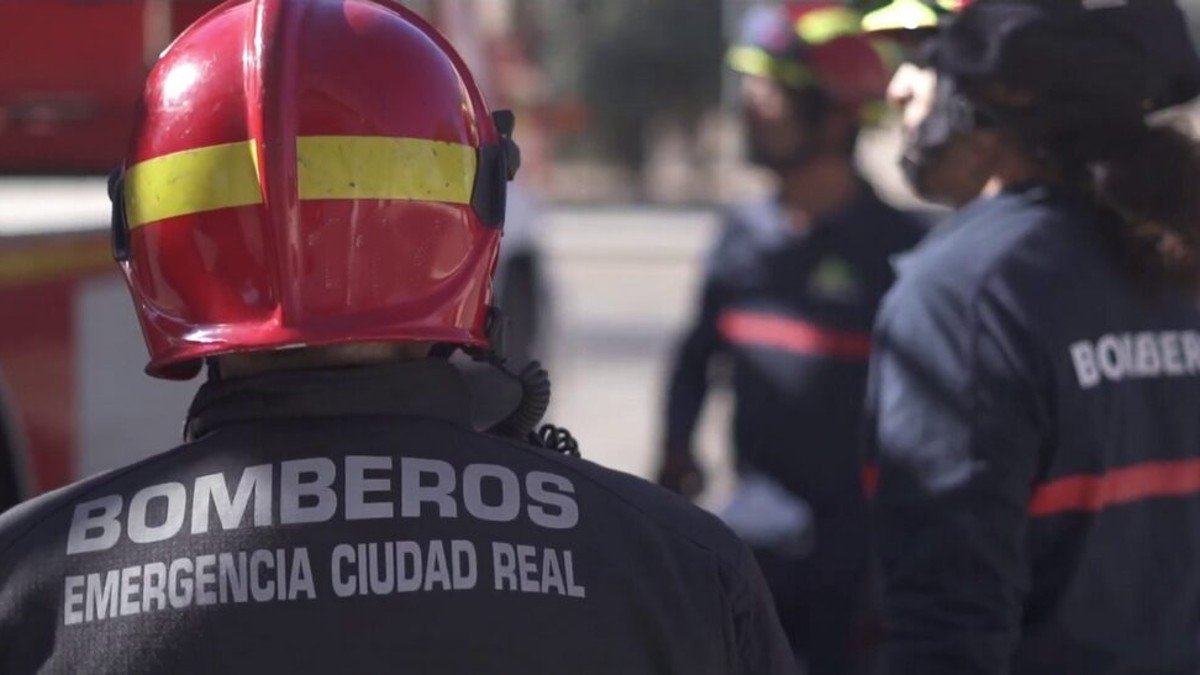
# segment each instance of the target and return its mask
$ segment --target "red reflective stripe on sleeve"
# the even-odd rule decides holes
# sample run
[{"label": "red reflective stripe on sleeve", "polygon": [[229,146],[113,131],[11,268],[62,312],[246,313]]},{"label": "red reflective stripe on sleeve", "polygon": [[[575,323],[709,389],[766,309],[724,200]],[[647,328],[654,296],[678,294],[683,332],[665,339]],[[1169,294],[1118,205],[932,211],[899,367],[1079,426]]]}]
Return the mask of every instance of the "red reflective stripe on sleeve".
[{"label": "red reflective stripe on sleeve", "polygon": [[1029,511],[1032,516],[1044,516],[1073,511],[1098,511],[1107,507],[1153,498],[1186,496],[1200,493],[1200,458],[1182,460],[1149,462],[1122,468],[1113,469],[1102,474],[1070,476],[1056,479],[1035,487],[1029,505]]},{"label": "red reflective stripe on sleeve", "polygon": [[734,310],[721,313],[718,323],[719,333],[728,341],[735,344],[746,344],[774,348],[799,354],[823,356],[853,361],[863,361],[868,359],[871,351],[871,339],[868,333],[831,329],[800,320],[771,314]]},{"label": "red reflective stripe on sleeve", "polygon": [[879,479],[879,470],[877,465],[872,463],[862,466],[861,479],[864,495],[867,499],[871,499],[877,494]]}]

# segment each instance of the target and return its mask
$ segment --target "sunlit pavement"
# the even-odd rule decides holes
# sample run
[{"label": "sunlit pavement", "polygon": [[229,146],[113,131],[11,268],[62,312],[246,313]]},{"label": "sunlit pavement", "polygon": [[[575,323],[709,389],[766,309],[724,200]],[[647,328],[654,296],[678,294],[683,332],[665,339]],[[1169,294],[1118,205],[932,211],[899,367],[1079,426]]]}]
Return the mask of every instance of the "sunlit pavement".
[{"label": "sunlit pavement", "polygon": [[[659,439],[665,377],[672,348],[691,311],[703,259],[718,222],[713,211],[643,208],[555,209],[548,214],[544,239],[553,290],[554,322],[549,357],[555,398],[549,420],[568,427],[579,440],[583,457],[604,465],[648,477],[654,470]],[[715,476],[711,499],[727,488],[726,433],[727,397],[719,393],[710,399],[696,445]]]}]

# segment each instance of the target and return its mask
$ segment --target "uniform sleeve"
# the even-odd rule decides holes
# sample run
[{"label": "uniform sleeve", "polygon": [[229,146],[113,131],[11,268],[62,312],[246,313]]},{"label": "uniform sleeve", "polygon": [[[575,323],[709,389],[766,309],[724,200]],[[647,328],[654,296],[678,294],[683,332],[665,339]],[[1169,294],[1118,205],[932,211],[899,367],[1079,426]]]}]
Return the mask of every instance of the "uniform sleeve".
[{"label": "uniform sleeve", "polygon": [[734,634],[736,649],[737,668],[735,672],[741,675],[767,675],[798,674],[799,670],[792,650],[780,624],[771,594],[753,555],[745,545],[739,543],[735,577],[732,581],[732,597]]},{"label": "uniform sleeve", "polygon": [[885,650],[889,675],[1006,674],[1019,635],[1023,601],[1029,585],[1024,543],[1030,490],[1048,427],[1035,383],[1036,348],[1026,337],[1017,313],[999,299],[1006,294],[985,289],[969,299],[952,290],[902,283],[886,301],[877,326],[868,405],[868,460],[874,459],[879,478],[873,505],[884,588]]},{"label": "uniform sleeve", "polygon": [[16,468],[9,453],[0,446],[0,512],[4,512],[21,501],[21,493]]},{"label": "uniform sleeve", "polygon": [[727,233],[719,239],[707,263],[699,304],[691,324],[676,349],[668,382],[666,409],[665,444],[668,449],[683,450],[690,448],[691,439],[705,400],[708,388],[708,368],[713,355],[723,347],[717,327],[717,320],[726,296],[721,274],[722,261],[719,254],[728,239]]},{"label": "uniform sleeve", "polygon": [[0,411],[0,514],[18,503],[23,499],[22,478],[23,463],[19,461],[18,448],[9,441],[11,437],[5,427],[5,422],[2,411]]},{"label": "uniform sleeve", "polygon": [[36,572],[47,573],[45,558],[46,543],[42,542],[30,543],[29,539],[44,522],[45,500],[32,499],[22,502],[0,514],[0,672],[34,672],[45,665],[29,663],[30,654],[47,647],[47,641],[54,637],[54,630],[46,628],[57,621],[57,615],[47,618],[58,609],[53,602],[49,607],[28,600],[38,585]]}]

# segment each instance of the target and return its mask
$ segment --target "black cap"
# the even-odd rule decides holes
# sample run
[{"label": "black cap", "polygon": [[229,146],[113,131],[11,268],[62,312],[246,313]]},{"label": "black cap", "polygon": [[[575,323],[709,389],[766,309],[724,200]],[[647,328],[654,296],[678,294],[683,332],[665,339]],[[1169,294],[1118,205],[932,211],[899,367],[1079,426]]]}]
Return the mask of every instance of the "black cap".
[{"label": "black cap", "polygon": [[987,82],[1003,84],[1013,91],[1029,93],[1036,104],[1059,104],[1105,116],[1142,114],[1190,100],[1200,93],[1200,62],[1190,41],[1181,11],[1169,0],[977,0],[938,34],[932,65],[964,82]]},{"label": "black cap", "polygon": [[1153,95],[1153,105],[1155,109],[1181,104],[1200,96],[1200,58],[1190,37],[1186,18],[1173,0],[1131,0],[1123,11],[1119,7],[1107,12],[1094,10],[1096,20],[1111,23],[1135,37],[1148,50],[1158,83]]}]

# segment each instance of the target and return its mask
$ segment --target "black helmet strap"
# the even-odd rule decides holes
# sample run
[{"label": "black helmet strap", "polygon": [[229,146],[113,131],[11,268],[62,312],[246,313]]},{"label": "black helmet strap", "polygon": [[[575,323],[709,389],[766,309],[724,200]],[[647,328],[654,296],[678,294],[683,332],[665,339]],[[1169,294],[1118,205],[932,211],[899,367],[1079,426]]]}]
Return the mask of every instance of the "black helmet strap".
[{"label": "black helmet strap", "polygon": [[510,110],[497,110],[492,113],[492,119],[499,133],[500,142],[480,147],[478,153],[478,165],[471,200],[472,206],[483,223],[491,228],[503,228],[506,207],[507,183],[514,178],[520,165],[520,150],[512,137],[516,118]]}]

